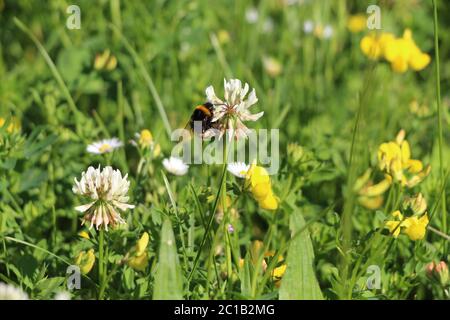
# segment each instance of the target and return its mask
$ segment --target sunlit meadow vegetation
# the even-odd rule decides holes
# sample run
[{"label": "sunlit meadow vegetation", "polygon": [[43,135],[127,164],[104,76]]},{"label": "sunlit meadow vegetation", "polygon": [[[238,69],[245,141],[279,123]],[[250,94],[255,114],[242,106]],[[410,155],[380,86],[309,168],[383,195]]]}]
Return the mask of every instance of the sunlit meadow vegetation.
[{"label": "sunlit meadow vegetation", "polygon": [[[85,1],[0,0],[0,299],[449,299],[449,188],[447,184],[449,166],[450,2],[438,1],[435,13],[432,0],[379,1],[381,30],[368,30],[366,8],[376,1],[313,0],[221,1],[127,1],[113,0]],[[280,129],[279,171],[270,176],[258,159],[228,165],[186,164],[170,154],[176,142],[170,140],[171,130],[188,125],[194,107],[211,101],[216,124],[222,132],[230,126],[255,129]],[[74,12],[66,9],[73,4],[80,6],[81,29],[68,29],[66,22]],[[75,281],[78,269],[82,273],[78,289]]]}]

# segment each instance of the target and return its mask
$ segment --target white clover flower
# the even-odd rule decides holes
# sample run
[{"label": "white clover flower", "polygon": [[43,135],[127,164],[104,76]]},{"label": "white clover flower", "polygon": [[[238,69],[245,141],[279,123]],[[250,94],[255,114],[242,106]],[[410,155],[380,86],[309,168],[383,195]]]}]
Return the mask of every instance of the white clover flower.
[{"label": "white clover flower", "polygon": [[87,171],[82,173],[80,182],[75,177],[75,183],[72,189],[74,193],[90,198],[91,202],[84,205],[79,206],[74,209],[85,214],[83,218],[82,225],[87,222],[90,222],[90,229],[95,224],[97,230],[102,226],[108,231],[108,225],[114,226],[125,222],[120,215],[119,211],[125,211],[128,209],[133,209],[134,205],[128,204],[129,198],[127,195],[130,184],[128,180],[128,175],[122,176],[120,171],[108,166],[101,170],[100,166],[96,169],[90,166]]},{"label": "white clover flower", "polygon": [[88,145],[87,148],[87,152],[95,154],[102,154],[111,152],[116,149],[122,146],[123,144],[119,139],[115,138],[110,138],[112,139],[104,139],[93,143]]},{"label": "white clover flower", "polygon": [[[228,81],[224,78],[224,102],[216,96],[213,86],[206,87],[206,96],[208,101],[214,105],[214,115],[212,121],[213,123],[217,123],[222,136],[228,128],[232,133],[236,129],[235,136],[236,138],[247,137],[249,130],[243,123],[245,121],[257,121],[265,112],[260,112],[252,115],[248,109],[258,101],[256,95],[254,88],[246,98],[250,86],[246,83],[242,87],[242,82],[238,79],[232,79]],[[205,136],[209,136],[208,131],[216,129],[209,129],[205,134]]]},{"label": "white clover flower", "polygon": [[28,300],[28,295],[23,291],[19,288],[17,288],[9,284],[4,283],[0,281],[0,300]]},{"label": "white clover flower", "polygon": [[248,23],[253,24],[257,22],[259,18],[259,13],[257,9],[253,7],[251,7],[246,10],[245,15],[246,20]]},{"label": "white clover flower", "polygon": [[306,20],[304,23],[303,28],[304,32],[308,34],[313,32],[314,28],[314,22],[310,20]]},{"label": "white clover flower", "polygon": [[325,39],[329,39],[333,36],[334,32],[334,30],[332,26],[330,25],[326,25],[323,30],[323,38]]},{"label": "white clover flower", "polygon": [[183,160],[179,158],[171,156],[172,157],[164,159],[162,163],[165,169],[170,173],[174,175],[181,176],[185,175],[187,173],[189,166],[183,162]]},{"label": "white clover flower", "polygon": [[230,173],[239,178],[245,178],[250,167],[250,165],[248,165],[242,162],[232,162],[234,163],[230,163],[227,165],[227,169]]}]

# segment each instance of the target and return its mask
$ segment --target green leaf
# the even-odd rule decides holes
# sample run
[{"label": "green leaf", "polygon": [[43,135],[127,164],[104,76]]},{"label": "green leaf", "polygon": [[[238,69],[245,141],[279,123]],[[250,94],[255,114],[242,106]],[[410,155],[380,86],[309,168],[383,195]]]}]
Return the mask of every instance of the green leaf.
[{"label": "green leaf", "polygon": [[159,259],[158,266],[155,277],[155,281],[153,295],[153,299],[158,300],[179,300],[183,299],[183,287],[182,278],[177,251],[175,239],[171,223],[169,219],[166,219],[163,224],[161,234],[161,240],[159,252]]},{"label": "green leaf", "polygon": [[322,300],[323,296],[316,278],[313,267],[314,255],[313,248],[308,230],[302,228],[306,225],[304,219],[300,212],[296,210],[291,214],[290,221],[290,226],[292,238],[287,255],[287,268],[282,280],[279,294],[279,298],[283,300]]}]

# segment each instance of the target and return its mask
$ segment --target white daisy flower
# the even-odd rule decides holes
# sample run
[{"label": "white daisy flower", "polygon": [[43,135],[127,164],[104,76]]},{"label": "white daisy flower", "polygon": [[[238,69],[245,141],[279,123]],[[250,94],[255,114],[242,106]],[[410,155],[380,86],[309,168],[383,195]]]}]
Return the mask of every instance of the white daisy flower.
[{"label": "white daisy flower", "polygon": [[[254,88],[246,98],[250,86],[246,83],[242,87],[242,82],[238,79],[232,79],[228,81],[224,78],[224,102],[216,96],[213,86],[206,87],[206,96],[208,101],[214,105],[214,116],[211,122],[218,122],[222,136],[228,128],[232,133],[236,129],[235,136],[237,139],[247,136],[249,129],[242,123],[245,121],[257,121],[265,112],[260,112],[252,115],[248,109],[258,101],[256,95]],[[204,136],[208,136],[207,131]],[[234,135],[231,133],[230,137]]]},{"label": "white daisy flower", "polygon": [[116,149],[122,146],[124,144],[117,138],[112,138],[110,139],[104,139],[93,143],[88,145],[87,148],[87,152],[95,154],[102,154],[111,152]]},{"label": "white daisy flower", "polygon": [[122,176],[120,171],[108,166],[101,170],[100,166],[96,169],[90,166],[87,171],[83,173],[80,181],[75,178],[75,183],[72,189],[74,193],[90,198],[91,202],[84,205],[79,206],[74,209],[85,214],[82,223],[90,222],[90,229],[95,224],[97,230],[103,226],[107,231],[109,223],[112,226],[125,223],[119,212],[134,208],[134,205],[128,204],[129,197],[127,195],[130,184],[128,180],[128,175]]},{"label": "white daisy flower", "polygon": [[239,178],[245,178],[250,167],[250,165],[248,165],[242,162],[234,162],[227,165],[227,169],[230,173]]},{"label": "white daisy flower", "polygon": [[165,169],[170,173],[174,175],[181,176],[185,175],[187,173],[189,166],[183,162],[183,160],[179,158],[171,156],[172,157],[164,159],[162,163]]},{"label": "white daisy flower", "polygon": [[308,34],[313,32],[314,28],[314,22],[310,20],[306,20],[304,23],[303,28],[304,32]]},{"label": "white daisy flower", "polygon": [[28,295],[23,291],[19,288],[17,288],[11,285],[1,282],[0,283],[0,300],[28,300]]},{"label": "white daisy flower", "polygon": [[334,30],[332,26],[330,25],[326,25],[323,30],[323,38],[325,39],[329,39],[333,36],[334,32]]}]

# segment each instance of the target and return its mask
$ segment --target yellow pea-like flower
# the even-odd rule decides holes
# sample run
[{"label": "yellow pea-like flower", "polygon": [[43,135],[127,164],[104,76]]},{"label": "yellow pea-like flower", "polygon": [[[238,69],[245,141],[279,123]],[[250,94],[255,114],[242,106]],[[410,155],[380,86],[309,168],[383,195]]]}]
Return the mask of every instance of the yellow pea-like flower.
[{"label": "yellow pea-like flower", "polygon": [[409,64],[411,68],[415,71],[419,71],[424,69],[431,61],[431,57],[428,54],[420,52],[416,52],[410,57]]},{"label": "yellow pea-like flower", "polygon": [[135,256],[129,259],[128,261],[128,265],[132,268],[137,271],[144,271],[146,268],[148,264],[149,260],[148,253],[146,252],[138,256]]},{"label": "yellow pea-like flower", "polygon": [[403,216],[399,210],[396,211],[392,213],[392,215],[395,220],[390,220],[385,223],[385,227],[388,228],[390,233],[396,238],[400,235],[402,225],[403,221]]},{"label": "yellow pea-like flower", "polygon": [[426,212],[427,206],[427,202],[425,198],[422,194],[423,193],[418,193],[415,197],[407,198],[404,203],[404,207],[406,208],[410,208],[413,212],[413,213],[417,215],[421,215]]},{"label": "yellow pea-like flower", "polygon": [[80,231],[78,234],[81,238],[88,239],[90,239],[90,237],[88,233],[89,232],[84,231]]},{"label": "yellow pea-like flower", "polygon": [[146,232],[144,232],[141,237],[137,242],[134,248],[134,252],[132,252],[132,256],[128,259],[127,264],[132,268],[137,271],[144,271],[147,266],[149,261],[149,257],[147,251],[146,251],[149,241],[149,234]]},{"label": "yellow pea-like flower", "polygon": [[146,232],[145,231],[139,240],[138,240],[135,248],[136,250],[136,255],[140,256],[141,255],[144,253],[148,245],[149,241],[149,234]]},{"label": "yellow pea-like flower", "polygon": [[386,48],[389,43],[395,39],[394,35],[390,33],[385,33],[385,32],[378,35],[374,33],[368,35],[363,37],[360,43],[360,47],[363,52],[368,58],[373,60],[377,60],[382,57],[385,53]]},{"label": "yellow pea-like flower", "polygon": [[381,196],[371,197],[361,196],[359,197],[358,198],[358,202],[363,206],[368,209],[373,210],[375,210],[379,208],[383,205],[384,201],[384,198]]},{"label": "yellow pea-like flower", "polygon": [[405,227],[404,232],[412,241],[421,240],[425,237],[427,225],[428,225],[429,221],[427,214],[424,214],[422,217],[418,218],[415,216],[406,219],[403,224]]},{"label": "yellow pea-like flower", "polygon": [[378,153],[378,162],[379,168],[388,174],[403,186],[411,188],[419,183],[429,175],[431,169],[430,166],[424,167],[422,161],[415,159],[411,159],[411,151],[410,146],[407,140],[405,140],[405,134],[404,130],[401,130],[394,141],[383,143],[379,146]]},{"label": "yellow pea-like flower", "polygon": [[266,169],[255,164],[252,164],[249,169],[246,175],[246,184],[249,188],[253,196],[257,201],[259,205],[262,209],[271,210],[276,210],[278,207],[278,200],[273,193],[271,185],[271,181],[268,173]]},{"label": "yellow pea-like flower", "polygon": [[365,15],[361,14],[356,14],[358,15],[353,15],[348,18],[347,25],[348,30],[353,33],[358,33],[362,31],[366,28],[367,24],[366,23],[367,19]]},{"label": "yellow pea-like flower", "polygon": [[256,184],[252,189],[252,193],[256,200],[262,200],[264,199],[268,196],[271,191],[271,187],[270,183],[258,183],[260,184]]},{"label": "yellow pea-like flower", "polygon": [[360,191],[360,194],[370,197],[378,196],[384,193],[390,187],[392,182],[392,178],[388,175],[386,175],[385,179],[384,179],[380,182],[374,185],[368,186],[364,188]]},{"label": "yellow pea-like flower", "polygon": [[82,274],[88,274],[92,269],[95,263],[95,256],[94,251],[95,250],[91,249],[87,252],[83,251],[79,253],[75,260],[75,264],[78,265]]},{"label": "yellow pea-like flower", "polygon": [[278,200],[274,195],[272,192],[269,195],[262,200],[258,202],[260,207],[263,209],[270,210],[276,210],[278,207]]},{"label": "yellow pea-like flower", "polygon": [[117,58],[113,55],[111,53],[109,49],[108,49],[103,52],[96,55],[94,62],[94,68],[97,70],[101,70],[105,69],[106,70],[111,71],[115,69],[117,65]]}]

